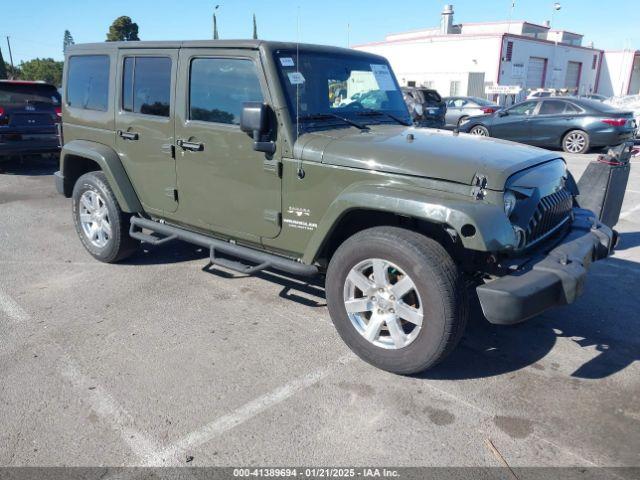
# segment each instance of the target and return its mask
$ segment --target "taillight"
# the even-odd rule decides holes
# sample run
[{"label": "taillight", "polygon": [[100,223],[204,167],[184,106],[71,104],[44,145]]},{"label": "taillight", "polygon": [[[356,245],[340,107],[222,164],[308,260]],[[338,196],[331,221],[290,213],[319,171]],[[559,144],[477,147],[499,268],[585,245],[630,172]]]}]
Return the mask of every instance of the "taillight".
[{"label": "taillight", "polygon": [[0,125],[8,125],[9,119],[5,114],[6,113],[3,107],[0,106]]},{"label": "taillight", "polygon": [[617,127],[621,127],[625,125],[627,123],[627,119],[621,118],[623,119],[603,119],[602,122],[611,126]]},{"label": "taillight", "polygon": [[483,113],[487,114],[491,114],[495,113],[497,109],[493,107],[483,107],[482,109]]},{"label": "taillight", "polygon": [[4,116],[5,112],[4,108],[0,106],[0,117]]},{"label": "taillight", "polygon": [[57,106],[55,107],[56,121],[61,121],[62,115],[62,110],[60,106]]}]

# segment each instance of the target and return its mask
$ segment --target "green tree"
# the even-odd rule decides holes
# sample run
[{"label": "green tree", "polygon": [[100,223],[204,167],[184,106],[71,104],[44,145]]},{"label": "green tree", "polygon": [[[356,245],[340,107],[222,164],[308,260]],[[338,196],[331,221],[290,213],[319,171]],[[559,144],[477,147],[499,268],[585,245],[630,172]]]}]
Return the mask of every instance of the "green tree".
[{"label": "green tree", "polygon": [[71,45],[75,44],[74,40],[69,30],[65,30],[64,34],[63,43],[63,53],[66,53],[67,48]]},{"label": "green tree", "polygon": [[2,53],[2,51],[0,48],[0,79],[6,79],[8,75],[7,71],[7,67],[4,61]]},{"label": "green tree", "polygon": [[258,34],[256,16],[254,12],[253,17],[253,39],[258,39]]},{"label": "green tree", "polygon": [[112,24],[109,28],[106,41],[139,41],[138,32],[139,28],[137,24],[133,22],[131,18],[127,16],[119,16]]},{"label": "green tree", "polygon": [[40,80],[57,86],[61,85],[63,66],[63,62],[55,60],[51,58],[37,58],[20,64],[20,78],[24,80]]}]

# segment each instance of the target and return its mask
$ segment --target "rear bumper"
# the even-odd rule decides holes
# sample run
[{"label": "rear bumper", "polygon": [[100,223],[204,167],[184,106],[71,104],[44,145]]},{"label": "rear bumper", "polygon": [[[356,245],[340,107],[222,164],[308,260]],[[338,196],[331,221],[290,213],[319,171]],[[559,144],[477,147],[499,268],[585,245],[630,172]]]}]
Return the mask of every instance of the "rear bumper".
[{"label": "rear bumper", "polygon": [[596,132],[591,135],[591,146],[609,146],[618,145],[629,140],[633,140],[635,133],[633,129],[624,128],[626,129],[611,129],[611,131],[606,131]]},{"label": "rear bumper", "polygon": [[30,134],[26,135],[20,134],[13,135],[5,134],[0,134],[0,156],[24,154],[53,153],[60,151],[60,140],[56,133],[50,134],[46,134]]},{"label": "rear bumper", "polygon": [[573,303],[582,293],[588,270],[593,262],[608,257],[613,251],[617,238],[617,233],[598,221],[593,213],[587,210],[575,209],[576,216],[571,228],[561,242],[548,252],[535,255],[519,270],[478,287],[477,291],[484,315],[491,323],[505,325],[518,323],[535,316],[552,307]]}]

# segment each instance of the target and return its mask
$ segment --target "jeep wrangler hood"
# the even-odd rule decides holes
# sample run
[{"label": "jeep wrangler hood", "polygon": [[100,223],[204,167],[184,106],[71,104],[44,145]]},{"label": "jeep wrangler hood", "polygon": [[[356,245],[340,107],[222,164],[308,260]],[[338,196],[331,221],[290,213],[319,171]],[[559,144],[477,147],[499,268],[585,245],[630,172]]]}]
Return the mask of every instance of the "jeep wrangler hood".
[{"label": "jeep wrangler hood", "polygon": [[303,134],[296,145],[296,156],[301,155],[304,161],[320,161],[325,164],[431,178],[471,185],[476,174],[484,175],[488,181],[488,189],[502,190],[508,178],[515,173],[527,168],[559,158],[557,154],[538,148],[497,139],[462,134],[456,135],[448,131],[397,126],[380,125],[363,132],[352,129],[335,130]]}]

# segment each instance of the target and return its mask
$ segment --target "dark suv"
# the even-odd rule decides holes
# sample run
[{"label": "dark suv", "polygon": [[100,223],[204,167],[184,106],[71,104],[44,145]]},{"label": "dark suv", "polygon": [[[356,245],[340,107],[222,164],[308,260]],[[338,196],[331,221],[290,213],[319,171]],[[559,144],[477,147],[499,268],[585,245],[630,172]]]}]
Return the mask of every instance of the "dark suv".
[{"label": "dark suv", "polygon": [[446,104],[436,90],[416,87],[402,87],[403,97],[411,115],[415,125],[420,127],[441,128],[445,127],[445,116],[447,109]]},{"label": "dark suv", "polygon": [[54,153],[60,151],[60,142],[58,132],[58,125],[61,116],[60,95],[55,86],[40,82],[12,81],[2,80],[0,84],[0,158],[13,155],[49,153]]}]

